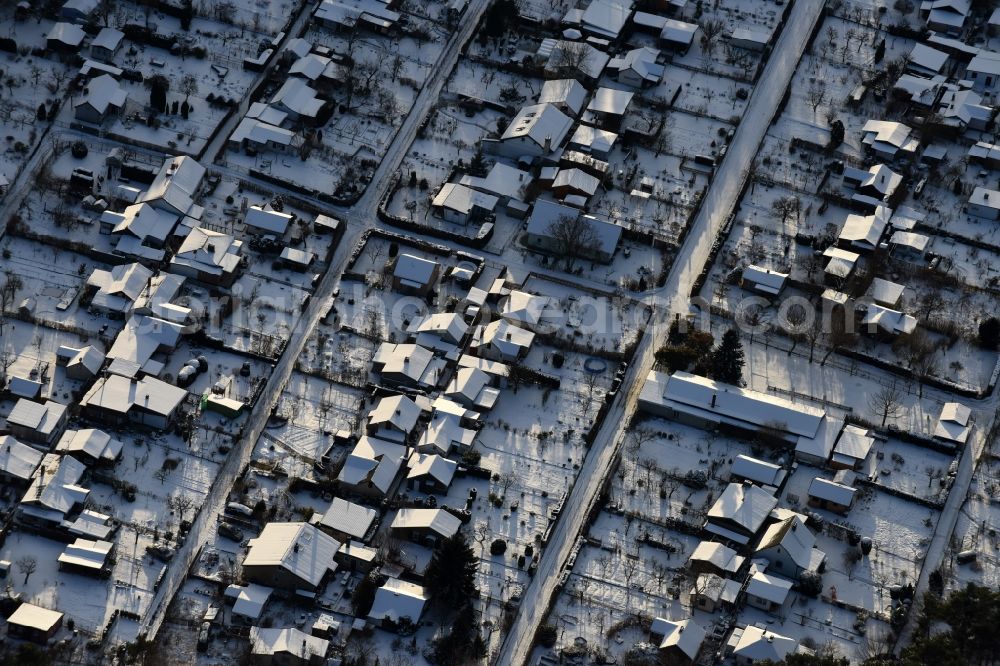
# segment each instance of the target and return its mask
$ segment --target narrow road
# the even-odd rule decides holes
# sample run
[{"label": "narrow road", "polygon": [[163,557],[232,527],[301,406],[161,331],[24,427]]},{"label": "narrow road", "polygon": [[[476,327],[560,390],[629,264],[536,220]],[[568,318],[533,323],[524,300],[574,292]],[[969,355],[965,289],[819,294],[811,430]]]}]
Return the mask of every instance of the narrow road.
[{"label": "narrow road", "polygon": [[815,0],[799,0],[794,6],[752,95],[743,118],[707,193],[706,197],[663,287],[652,294],[648,302],[656,312],[640,342],[630,368],[572,488],[533,578],[523,595],[519,614],[493,662],[504,666],[528,663],[536,629],[546,616],[570,552],[585,523],[622,443],[629,418],[634,412],[644,379],[653,366],[653,353],[672,316],[688,313],[688,296],[695,279],[703,267],[715,238],[734,208],[756,154],[805,48],[812,30],[822,11],[823,3]]},{"label": "narrow road", "polygon": [[292,374],[296,361],[321,318],[326,312],[351,252],[363,233],[376,224],[375,210],[380,199],[388,189],[391,178],[398,169],[419,127],[437,99],[442,87],[466,43],[471,37],[491,0],[472,0],[460,28],[450,38],[435,64],[434,73],[428,79],[376,172],[376,178],[361,199],[344,214],[338,214],[348,226],[327,270],[299,320],[285,348],[243,429],[242,435],[222,466],[192,525],[189,535],[168,566],[164,579],[140,628],[140,633],[153,639],[163,622],[171,601],[186,579],[190,569],[204,545],[214,538],[216,518],[222,514],[231,488],[241,471],[250,461],[254,447]]}]

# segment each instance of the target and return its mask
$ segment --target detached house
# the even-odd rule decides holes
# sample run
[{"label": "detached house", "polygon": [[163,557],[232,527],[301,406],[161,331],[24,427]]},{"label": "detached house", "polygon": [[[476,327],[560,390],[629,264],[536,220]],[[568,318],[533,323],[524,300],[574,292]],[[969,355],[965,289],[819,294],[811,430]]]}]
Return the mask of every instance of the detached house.
[{"label": "detached house", "polygon": [[396,442],[405,442],[411,433],[415,431],[417,422],[422,414],[422,409],[411,398],[401,395],[395,395],[382,398],[368,413],[368,435]]},{"label": "detached house", "polygon": [[754,554],[754,558],[763,558],[769,562],[769,568],[793,579],[798,579],[804,571],[818,571],[825,560],[825,554],[814,547],[815,543],[815,536],[809,529],[802,518],[798,514],[768,526],[764,532]]},{"label": "detached house", "polygon": [[970,408],[959,403],[950,402],[943,405],[941,413],[935,427],[934,437],[941,440],[956,444],[963,445],[967,442],[974,424]]},{"label": "detached house", "polygon": [[633,49],[622,56],[612,58],[608,65],[608,69],[612,71],[616,80],[625,85],[636,88],[641,88],[653,86],[659,83],[663,76],[666,67],[659,62],[660,56],[660,51],[649,47]]},{"label": "detached house", "polygon": [[127,93],[112,76],[105,74],[90,80],[85,89],[84,98],[74,105],[75,119],[94,124],[101,124],[108,118],[116,115],[124,108],[127,97]]},{"label": "detached house", "polygon": [[7,428],[13,436],[23,441],[49,447],[61,436],[66,426],[68,415],[67,406],[49,400],[41,404],[21,397],[6,418]]},{"label": "detached house", "polygon": [[334,559],[340,547],[340,543],[314,526],[303,522],[278,523],[272,522],[266,525],[258,537],[249,540],[247,553],[243,563],[243,575],[248,581],[292,592],[298,589],[313,591],[320,589],[326,577],[338,569]]},{"label": "detached house", "polygon": [[207,284],[230,288],[238,276],[240,267],[243,242],[230,235],[200,227],[192,227],[169,263],[171,272],[189,277]]},{"label": "detached house", "polygon": [[928,29],[955,36],[960,34],[970,12],[971,0],[923,0],[920,5],[920,15],[925,21]]},{"label": "detached house", "polygon": [[573,121],[553,104],[546,103],[526,106],[522,108],[506,128],[498,141],[488,144],[494,153],[515,159],[522,157],[535,158],[546,156],[562,145],[572,125]]},{"label": "detached house", "polygon": [[709,510],[704,528],[708,532],[739,545],[745,546],[758,534],[771,512],[777,505],[777,499],[769,492],[751,484],[730,483]]}]

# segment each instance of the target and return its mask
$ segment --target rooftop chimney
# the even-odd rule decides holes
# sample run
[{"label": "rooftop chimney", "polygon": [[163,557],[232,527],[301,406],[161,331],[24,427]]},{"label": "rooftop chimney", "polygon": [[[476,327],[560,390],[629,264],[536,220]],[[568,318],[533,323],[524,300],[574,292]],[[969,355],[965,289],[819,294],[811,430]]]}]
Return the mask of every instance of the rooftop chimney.
[{"label": "rooftop chimney", "polygon": [[715,393],[713,393],[711,401],[711,406],[713,409],[716,405],[716,403],[717,397]]}]

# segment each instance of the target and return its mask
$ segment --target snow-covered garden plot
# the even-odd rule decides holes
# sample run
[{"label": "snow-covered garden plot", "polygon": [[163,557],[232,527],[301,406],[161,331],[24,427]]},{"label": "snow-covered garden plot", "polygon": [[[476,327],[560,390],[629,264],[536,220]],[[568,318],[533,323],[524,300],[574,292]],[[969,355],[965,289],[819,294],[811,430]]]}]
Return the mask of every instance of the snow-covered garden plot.
[{"label": "snow-covered garden plot", "polygon": [[956,457],[896,439],[878,440],[864,472],[879,485],[916,497],[934,501],[944,502],[950,487],[949,471]]},{"label": "snow-covered garden plot", "polygon": [[[665,69],[663,80],[644,94],[647,98],[658,99],[669,102],[679,86],[681,91],[674,105],[679,110],[723,120],[735,124],[742,116],[745,109],[751,86],[735,80],[669,65]],[[740,89],[747,93],[746,98],[741,99]]]},{"label": "snow-covered garden plot", "polygon": [[[648,307],[636,301],[610,293],[586,291],[562,282],[558,282],[533,274],[524,283],[524,290],[549,298],[549,304],[544,313],[542,327],[543,332],[578,345],[582,344],[598,353],[605,352],[623,351],[638,338],[638,334],[649,318],[650,312]],[[648,268],[643,264],[637,251],[631,274],[643,274],[654,275],[658,272],[656,266]],[[652,278],[648,279],[652,287]]]},{"label": "snow-covered garden plot", "polygon": [[321,325],[308,340],[296,363],[297,369],[310,374],[325,377],[349,386],[362,387],[368,380],[371,360],[377,347],[376,343],[349,330],[326,325]]},{"label": "snow-covered garden plot", "polygon": [[308,462],[319,462],[333,443],[332,435],[342,430],[357,431],[364,410],[361,405],[363,394],[361,390],[328,381],[322,378],[297,372],[292,375],[275,412],[281,419],[270,424],[257,448],[256,459],[286,462],[282,457],[289,456]]}]

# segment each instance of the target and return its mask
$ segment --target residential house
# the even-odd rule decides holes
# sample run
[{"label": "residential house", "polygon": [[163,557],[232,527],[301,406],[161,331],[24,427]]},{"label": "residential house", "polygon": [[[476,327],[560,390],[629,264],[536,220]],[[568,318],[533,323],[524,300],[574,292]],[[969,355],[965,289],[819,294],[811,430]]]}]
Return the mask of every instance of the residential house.
[{"label": "residential house", "polygon": [[898,308],[901,303],[902,297],[905,290],[905,286],[900,284],[888,281],[881,278],[874,278],[866,293],[866,298],[878,305],[889,308]]},{"label": "residential house", "polygon": [[925,20],[928,29],[954,36],[959,36],[970,13],[971,0],[923,0],[920,5],[920,17]]},{"label": "residential house", "polygon": [[270,587],[250,583],[246,585],[231,584],[224,591],[225,602],[232,603],[231,624],[238,626],[253,626],[260,619],[273,591]]},{"label": "residential house", "polygon": [[469,331],[469,326],[458,313],[443,312],[429,314],[411,321],[406,332],[415,338],[416,345],[429,349],[444,351],[454,350],[462,343]]},{"label": "residential house", "polygon": [[[540,251],[560,254],[566,252],[560,239],[559,226],[566,224],[579,225],[588,227],[592,240],[588,247],[577,247],[575,251],[577,255],[583,258],[602,263],[609,263],[614,255],[621,237],[622,228],[615,224],[603,221],[589,215],[581,215],[579,210],[562,204],[545,200],[539,200],[535,203],[522,236],[522,242],[528,247]],[[579,170],[572,170],[583,175]]]},{"label": "residential house", "polygon": [[271,234],[279,238],[283,236],[294,219],[294,215],[271,209],[258,206],[251,206],[247,209],[244,219],[244,224],[249,233],[260,234]]},{"label": "residential house", "polygon": [[919,147],[919,141],[913,135],[911,128],[902,123],[893,121],[868,120],[863,127],[863,136],[862,143],[869,148],[878,156],[883,159],[890,160],[899,156],[903,157],[915,154]]},{"label": "residential house", "polygon": [[892,211],[879,205],[871,215],[865,215],[849,214],[838,235],[838,244],[844,247],[859,251],[872,252],[878,247],[888,227]]},{"label": "residential house", "polygon": [[697,24],[689,23],[668,17],[664,22],[659,37],[660,44],[667,49],[682,54],[686,54],[694,40],[694,37],[699,27]]},{"label": "residential house", "polygon": [[891,256],[900,260],[916,264],[923,265],[928,245],[930,244],[930,238],[923,234],[906,231],[894,231],[889,239],[889,248]]},{"label": "residential house", "polygon": [[454,536],[459,530],[462,524],[460,519],[442,508],[400,508],[390,525],[390,534],[404,539],[432,546],[441,540]]},{"label": "residential house", "polygon": [[[428,453],[437,453],[441,455],[447,455],[453,450],[465,451],[472,447],[477,433],[474,429],[463,427],[460,415],[435,411],[429,423],[416,442],[416,449],[421,452]],[[471,410],[462,410],[466,413],[471,413]]]},{"label": "residential house", "polygon": [[95,60],[105,63],[110,63],[117,54],[124,39],[124,32],[110,27],[103,27],[90,44],[90,56]]},{"label": "residential house", "polygon": [[80,26],[65,22],[56,22],[46,36],[46,46],[47,50],[58,55],[63,58],[74,55],[79,53],[86,34]]},{"label": "residential house", "polygon": [[530,172],[521,170],[501,162],[497,162],[490,168],[485,177],[466,175],[460,177],[460,184],[496,197],[498,201],[498,205],[505,208],[507,213],[519,218],[523,216],[523,211],[526,206],[527,189],[532,183],[534,179]]},{"label": "residential house", "polygon": [[364,541],[371,530],[378,516],[378,512],[374,509],[348,501],[339,497],[334,497],[330,504],[319,518],[317,526],[342,543],[349,541],[353,539]]},{"label": "residential house", "polygon": [[957,402],[944,403],[938,420],[935,426],[934,437],[940,440],[955,444],[965,445],[974,426],[970,408]]},{"label": "residential house", "polygon": [[544,61],[544,70],[548,78],[564,78],[569,77],[579,79],[589,83],[596,82],[604,71],[610,58],[605,52],[586,42],[577,42],[547,38],[542,40],[536,55],[539,61]]},{"label": "residential house", "polygon": [[578,117],[582,110],[588,94],[587,89],[575,79],[552,79],[544,82],[537,101],[538,104],[552,104],[567,116]]},{"label": "residential house", "polygon": [[634,2],[630,0],[592,0],[579,16],[578,26],[584,33],[601,39],[614,40],[618,39],[632,15]]},{"label": "residential house", "polygon": [[405,442],[415,430],[418,421],[423,413],[421,407],[409,397],[401,395],[395,395],[381,398],[377,404],[369,411],[367,429],[368,435],[396,442]]},{"label": "residential house", "polygon": [[520,327],[504,319],[500,319],[476,328],[470,343],[471,350],[479,356],[499,360],[508,363],[514,363],[526,356],[533,342],[535,334],[531,331]]},{"label": "residential house", "polygon": [[727,644],[727,652],[731,650],[735,661],[738,666],[750,666],[755,663],[765,662],[772,663],[781,663],[789,655],[800,651],[798,642],[794,639],[779,635],[770,630],[753,625],[749,625],[743,628],[734,629],[733,634]]},{"label": "residential house", "polygon": [[153,271],[138,263],[116,265],[109,271],[95,268],[87,280],[86,287],[92,293],[89,306],[108,314],[122,318],[131,311],[133,305],[153,277]]},{"label": "residential house", "polygon": [[446,364],[445,360],[436,357],[432,351],[416,344],[383,342],[378,348],[372,360],[372,371],[380,375],[380,379],[385,385],[394,387],[403,386],[418,388],[428,388],[435,387],[444,375]]},{"label": "residential house", "polygon": [[771,43],[773,36],[773,30],[762,26],[752,25],[741,25],[734,28],[728,40],[728,46],[756,52],[763,52]]},{"label": "residential house", "polygon": [[860,254],[834,246],[830,246],[823,251],[822,256],[828,260],[824,267],[824,281],[826,285],[841,288],[852,276],[860,258]]},{"label": "residential house", "polygon": [[408,487],[413,488],[414,486],[424,493],[431,494],[446,494],[457,469],[457,463],[453,461],[436,454],[414,451],[409,458],[407,480]]},{"label": "residential house", "polygon": [[969,214],[980,218],[991,220],[996,220],[1000,219],[1000,191],[990,189],[977,185],[968,201],[966,209]]},{"label": "residential house", "polygon": [[6,418],[7,428],[13,436],[25,442],[41,445],[46,448],[50,447],[62,434],[66,426],[68,415],[67,406],[50,400],[43,403],[35,402],[21,397]]},{"label": "residential house", "polygon": [[392,629],[404,623],[415,625],[419,622],[426,604],[430,597],[426,589],[419,585],[394,578],[389,578],[381,587],[376,590],[374,601],[367,618],[383,628]]},{"label": "residential house", "polygon": [[471,409],[482,411],[489,411],[495,406],[500,394],[499,389],[491,386],[492,376],[480,369],[467,367],[458,369],[444,392],[445,396]]},{"label": "residential house", "polygon": [[830,466],[834,469],[841,469],[860,470],[867,459],[874,444],[875,439],[868,430],[854,425],[846,425],[838,438],[831,457]]},{"label": "residential house", "polygon": [[80,404],[83,411],[89,418],[113,425],[133,424],[160,430],[166,430],[173,422],[181,405],[188,396],[187,391],[150,376],[138,379],[112,374],[98,380],[85,395]]},{"label": "residential house", "polygon": [[93,124],[100,124],[110,117],[117,115],[124,108],[127,97],[127,93],[112,76],[106,74],[90,79],[84,91],[84,98],[74,104],[74,113],[77,120]]},{"label": "residential house", "polygon": [[432,200],[431,207],[434,214],[449,222],[466,225],[483,221],[493,214],[499,202],[497,197],[476,190],[461,184],[448,182],[444,184]]},{"label": "residential house", "polygon": [[741,454],[739,454],[733,461],[730,471],[730,480],[737,482],[748,481],[771,491],[781,488],[787,477],[787,472],[781,466]]},{"label": "residential house", "polygon": [[319,666],[324,663],[329,646],[329,640],[305,633],[294,627],[280,628],[255,627],[250,629],[250,662],[256,666]]},{"label": "residential house", "polygon": [[972,81],[974,90],[987,95],[994,95],[1000,91],[1000,53],[984,50],[978,50],[966,67],[965,78]]},{"label": "residential house", "polygon": [[778,296],[783,289],[789,277],[789,273],[784,273],[753,265],[748,265],[743,271],[740,285],[745,289],[767,296]]},{"label": "residential house", "polygon": [[441,265],[437,262],[406,253],[401,253],[396,259],[393,269],[393,291],[421,296],[426,296],[434,289],[440,276]]},{"label": "residential house", "polygon": [[128,205],[121,213],[106,211],[99,217],[102,228],[117,236],[115,253],[121,255],[151,262],[159,263],[165,256],[164,248],[168,243],[177,227],[179,218],[178,214],[144,203]]},{"label": "residential house", "polygon": [[741,581],[724,578],[714,573],[701,573],[696,578],[694,584],[689,593],[691,606],[709,613],[715,613],[718,609],[729,610],[734,610],[742,594],[743,585]]},{"label": "residential house", "polygon": [[88,23],[96,11],[99,5],[99,0],[66,0],[60,10],[60,17],[72,22],[82,24]]},{"label": "residential house", "polygon": [[943,94],[940,100],[938,110],[945,124],[953,126],[963,130],[985,131],[990,127],[994,113],[994,108],[983,103],[983,98],[977,93],[971,90],[961,90],[949,89]]},{"label": "residential house", "polygon": [[767,574],[759,571],[750,578],[745,591],[747,604],[775,615],[782,616],[786,614],[791,598],[792,581],[778,576]]},{"label": "residential house", "polygon": [[187,215],[196,219],[201,217],[203,209],[193,201],[199,193],[201,182],[207,171],[194,158],[187,156],[180,156],[166,159],[152,182],[138,199],[138,203],[147,203],[154,208],[176,215]]},{"label": "residential house", "polygon": [[62,626],[64,614],[60,612],[48,609],[23,601],[6,621],[8,634],[12,637],[21,639],[44,645],[55,636]]},{"label": "residential house", "polygon": [[639,410],[699,427],[758,436],[762,433],[795,446],[795,459],[814,464],[824,464],[833,448],[842,422],[827,415],[825,411],[809,405],[801,405],[773,395],[737,387],[683,372],[676,372],[671,375],[654,370],[650,371],[639,397]]},{"label": "residential house", "polygon": [[0,435],[0,481],[6,487],[14,487],[26,485],[31,481],[43,459],[44,453],[32,447],[22,443],[10,435]]},{"label": "residential house", "polygon": [[334,560],[341,544],[335,539],[306,522],[269,522],[257,537],[249,540],[247,553],[243,562],[243,577],[248,581],[291,592],[298,589],[316,591],[321,588],[327,576],[336,571],[337,565]]},{"label": "residential house", "polygon": [[394,3],[390,0],[323,0],[313,15],[317,22],[330,29],[352,31],[356,29],[365,29],[384,34],[393,30],[400,19],[400,14],[390,8]]},{"label": "residential house", "polygon": [[46,454],[37,469],[29,487],[23,496],[17,509],[17,518],[22,524],[51,528],[58,528],[82,510],[89,495],[89,490],[81,485],[84,481],[87,470],[85,465],[72,457]]},{"label": "residential house", "polygon": [[61,345],[56,352],[56,366],[64,367],[67,378],[82,381],[88,380],[97,374],[103,365],[106,356],[91,344],[81,348],[75,348]]},{"label": "residential house", "polygon": [[916,329],[917,321],[913,316],[905,314],[899,311],[873,304],[868,304],[862,312],[861,324],[863,331],[878,337],[894,338],[900,335],[912,333]]},{"label": "residential house", "polygon": [[505,129],[498,141],[487,144],[494,153],[515,159],[520,157],[535,158],[547,156],[562,145],[572,125],[573,121],[553,104],[546,103],[524,106]]},{"label": "residential house", "polygon": [[691,573],[695,575],[709,573],[724,577],[735,577],[743,567],[746,558],[738,554],[737,551],[721,543],[706,541],[701,541],[692,552],[687,562],[687,567]]},{"label": "residential house", "polygon": [[110,362],[108,369],[111,374],[132,378],[142,372],[154,377],[159,375],[164,366],[163,362],[153,359],[154,355],[173,351],[176,347],[184,328],[183,324],[149,316],[132,315],[115,339],[107,353],[107,358]]},{"label": "residential house", "polygon": [[243,242],[236,239],[231,235],[199,227],[192,227],[170,261],[170,270],[179,275],[183,275],[207,284],[224,287],[231,287],[239,275]]},{"label": "residential house", "polygon": [[369,497],[380,498],[391,496],[395,491],[402,468],[405,462],[407,450],[405,446],[399,443],[367,436],[363,436],[358,441],[347,458],[337,478],[338,483],[342,489],[348,492]]},{"label": "residential house", "polygon": [[[270,151],[286,154],[297,154],[303,146],[304,141],[301,135],[291,129],[284,128],[257,118],[250,117],[249,113],[240,122],[231,134],[227,143],[228,147],[233,150],[244,150],[250,155],[263,151]],[[265,107],[270,111],[282,117],[289,115],[271,107]]]},{"label": "residential house", "polygon": [[697,658],[706,635],[706,630],[692,619],[688,618],[678,621],[672,621],[657,617],[652,622],[650,629],[650,637],[654,645],[658,646],[661,663],[668,664],[693,664]]},{"label": "residential house", "polygon": [[608,131],[617,132],[621,127],[622,121],[630,106],[634,96],[634,92],[602,87],[595,91],[582,117],[583,122]]},{"label": "residential house", "polygon": [[747,545],[759,532],[777,504],[777,499],[769,492],[751,484],[730,483],[709,510],[704,528],[708,532],[741,546]]},{"label": "residential house", "polygon": [[643,88],[657,85],[664,75],[665,67],[660,61],[661,55],[659,50],[647,46],[630,50],[621,56],[613,58],[609,61],[608,68],[619,83],[635,88]]},{"label": "residential house", "polygon": [[815,547],[815,535],[810,531],[802,517],[796,514],[770,525],[765,530],[754,552],[754,559],[762,558],[768,561],[768,570],[772,569],[792,579],[798,579],[805,571],[819,571],[825,560],[825,554]]},{"label": "residential house", "polygon": [[109,541],[78,538],[66,547],[63,552],[58,556],[57,560],[60,571],[67,571],[105,578],[111,575],[114,559],[115,544]]},{"label": "residential house", "polygon": [[618,138],[619,134],[584,124],[579,124],[567,144],[568,149],[591,155],[598,159],[608,160]]},{"label": "residential house", "polygon": [[842,483],[835,480],[830,480],[819,477],[815,477],[810,484],[808,491],[808,505],[842,514],[848,513],[853,503],[856,490],[853,486],[853,475],[843,475],[838,477],[851,483]]},{"label": "residential house", "polygon": [[122,455],[123,443],[102,430],[90,428],[77,430],[73,429],[66,430],[55,447],[54,451],[61,454],[74,456],[89,465],[100,464],[111,464],[120,459]]},{"label": "residential house", "polygon": [[314,123],[319,115],[325,101],[317,97],[317,91],[302,79],[297,77],[288,77],[270,100],[270,105],[275,108],[288,114],[288,118],[291,122]]}]

